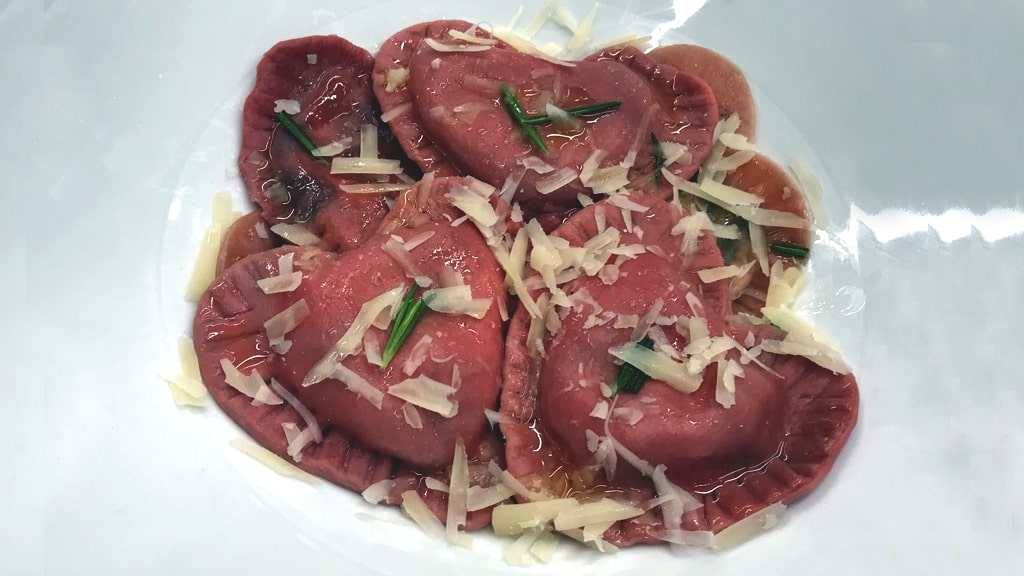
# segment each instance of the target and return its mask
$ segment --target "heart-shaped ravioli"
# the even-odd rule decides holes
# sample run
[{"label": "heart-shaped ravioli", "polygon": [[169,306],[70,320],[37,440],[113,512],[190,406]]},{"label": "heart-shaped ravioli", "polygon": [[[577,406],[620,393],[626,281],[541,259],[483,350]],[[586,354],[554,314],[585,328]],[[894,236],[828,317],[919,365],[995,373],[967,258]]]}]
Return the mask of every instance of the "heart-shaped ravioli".
[{"label": "heart-shaped ravioli", "polygon": [[649,52],[648,56],[658,62],[699,76],[709,85],[715,94],[718,104],[720,117],[727,118],[733,113],[737,114],[741,122],[737,132],[752,141],[756,133],[756,110],[754,100],[744,74],[737,66],[723,55],[702,46],[685,44],[676,44],[657,48]]},{"label": "heart-shaped ravioli", "polygon": [[[320,238],[320,245],[331,250],[348,250],[361,244],[372,234],[387,211],[386,195],[347,193],[342,187],[357,185],[380,185],[397,182],[395,173],[405,171],[404,154],[381,120],[370,82],[373,59],[368,52],[337,36],[312,36],[279,42],[264,55],[258,66],[255,86],[244,105],[242,143],[238,165],[253,201],[260,205],[267,222],[303,225]],[[333,157],[357,159],[368,156],[368,166],[332,166]],[[314,156],[302,141],[304,137],[322,156]],[[279,117],[285,115],[288,126]]]},{"label": "heart-shaped ravioli", "polygon": [[[440,147],[424,132],[419,116],[413,105],[417,92],[413,91],[409,81],[409,61],[418,46],[427,39],[440,45],[461,45],[469,49],[488,50],[493,46],[506,46],[484,30],[468,22],[460,20],[436,20],[413,25],[396,33],[383,43],[375,59],[373,70],[373,89],[392,133],[396,136],[410,159],[417,163],[424,173],[431,172],[438,176],[462,175],[466,173],[450,161],[444,149]],[[479,42],[475,47],[464,41],[455,38],[451,35],[465,34]]]},{"label": "heart-shaped ravioli", "polygon": [[[558,62],[523,53],[484,38],[473,41],[451,36],[452,22],[435,28],[426,25],[417,36],[401,33],[385,45],[400,44],[402,52],[382,50],[375,69],[375,88],[387,117],[396,116],[392,121],[402,145],[424,169],[435,168],[472,175],[496,187],[511,185],[527,216],[561,213],[578,206],[578,196],[614,192],[631,184],[633,188],[655,189],[664,196],[671,192],[667,186],[658,186],[654,168],[661,162],[680,177],[689,179],[709,152],[718,114],[714,94],[700,78],[654,62],[634,48],[618,48],[600,53],[580,62]],[[401,68],[404,81],[399,95],[388,94],[383,78]],[[575,117],[567,111],[616,102],[617,106]],[[514,118],[508,102],[513,95],[531,127]],[[537,131],[535,140],[527,137],[528,129]]]},{"label": "heart-shaped ravioli", "polygon": [[[501,310],[506,306],[504,280],[487,245],[471,225],[452,226],[444,197],[452,187],[465,186],[461,180],[437,179],[412,188],[399,199],[395,214],[420,214],[420,218],[389,221],[387,234],[376,235],[359,248],[339,255],[312,248],[280,248],[250,256],[233,265],[217,279],[200,301],[194,323],[194,337],[203,377],[216,401],[256,439],[285,458],[348,487],[361,491],[376,481],[390,478],[395,491],[402,487],[422,488],[416,478],[446,471],[460,442],[472,463],[501,462],[501,449],[483,413],[495,407],[500,387],[503,346]],[[389,338],[396,331],[404,301],[420,301],[426,304],[419,321],[402,330],[406,338],[389,362],[385,362]],[[443,518],[442,494],[427,502]],[[486,520],[472,514],[466,527],[478,526]]]},{"label": "heart-shaped ravioli", "polygon": [[[612,498],[646,511],[655,497],[665,506],[596,531],[615,544],[684,540],[683,531],[718,532],[775,502],[788,502],[814,487],[827,474],[855,423],[858,407],[856,384],[851,375],[835,374],[803,358],[762,352],[779,343],[779,332],[770,326],[751,327],[731,314],[727,274],[713,236],[701,231],[709,224],[703,214],[687,215],[677,206],[649,196],[635,195],[604,200],[573,215],[552,236],[551,244],[568,255],[573,250],[607,250],[616,256],[576,274],[563,274],[565,281],[536,294],[536,301],[550,306],[536,319],[521,307],[514,316],[507,336],[501,411],[508,469],[528,487],[551,497]],[[529,283],[545,285],[536,277]]]}]

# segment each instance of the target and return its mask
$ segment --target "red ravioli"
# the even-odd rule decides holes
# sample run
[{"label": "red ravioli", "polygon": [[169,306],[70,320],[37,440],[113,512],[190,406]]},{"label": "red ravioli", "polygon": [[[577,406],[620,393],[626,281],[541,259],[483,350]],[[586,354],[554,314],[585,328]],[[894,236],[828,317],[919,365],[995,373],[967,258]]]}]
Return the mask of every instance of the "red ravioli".
[{"label": "red ravioli", "polygon": [[[804,199],[797,186],[782,167],[762,154],[757,155],[725,176],[724,183],[763,198],[759,208],[788,212],[809,221],[810,217]],[[735,310],[747,312],[757,316],[764,304],[769,284],[769,279],[756,264],[745,274],[730,281]],[[807,229],[764,226],[763,230],[768,244],[780,243],[809,248],[813,243],[812,231]],[[757,259],[747,238],[733,244],[736,248],[732,264],[741,265]],[[773,250],[768,250],[769,267],[781,260],[787,267],[792,265],[803,266],[805,259],[780,254]]]},{"label": "red ravioli", "polygon": [[275,248],[282,245],[282,241],[269,232],[269,226],[263,218],[260,209],[238,217],[224,233],[217,259],[216,274],[220,275],[226,268],[247,256]]},{"label": "red ravioli", "polygon": [[[306,445],[299,466],[352,489],[362,490],[375,481],[390,477],[396,479],[395,497],[402,489],[417,488],[417,474],[443,471],[451,462],[457,439],[463,440],[471,461],[483,463],[501,456],[501,449],[482,411],[495,407],[500,385],[503,343],[499,308],[506,297],[503,276],[479,233],[469,224],[452,227],[447,218],[430,219],[440,211],[423,211],[429,216],[416,222],[397,222],[386,235],[377,235],[360,248],[340,255],[309,248],[282,248],[250,256],[233,265],[215,281],[199,303],[193,329],[202,375],[216,401],[260,443],[288,459],[281,422],[303,422],[290,406],[253,406],[248,398],[226,384],[220,362],[223,357],[246,373],[255,368],[265,380],[272,377],[309,409],[325,433],[324,443]],[[427,312],[385,371],[370,363],[365,352],[349,356],[341,363],[381,391],[407,378],[422,375],[457,388],[450,398],[458,403],[458,412],[451,418],[416,407],[423,428],[416,429],[406,419],[403,400],[385,393],[381,409],[332,377],[306,387],[301,385],[307,374],[348,329],[363,303],[390,289],[412,284],[401,267],[380,248],[393,234],[408,240],[429,232],[434,234],[409,251],[416,266],[437,285],[446,265],[462,274],[474,297],[495,299],[483,318]],[[294,343],[285,355],[272,352],[263,323],[303,298],[311,313],[285,336]],[[293,252],[296,268],[305,276],[296,291],[265,295],[255,281],[277,274],[278,257]],[[421,197],[417,186],[399,200],[398,212],[409,211],[403,205],[421,198],[435,205],[453,183],[441,178]],[[423,363],[409,362],[418,342],[431,337]],[[430,492],[427,502],[444,519],[443,494]],[[364,341],[375,339],[383,347],[389,332],[371,326]],[[469,528],[484,524],[490,514],[471,514]],[[457,365],[462,384],[453,383],[453,371]]]},{"label": "red ravioli", "polygon": [[424,131],[417,111],[412,107],[416,94],[407,79],[398,80],[394,75],[408,73],[410,57],[426,37],[444,43],[460,43],[450,36],[449,30],[464,32],[472,30],[474,34],[483,39],[498,42],[497,46],[508,46],[492,38],[485,30],[476,28],[468,22],[457,20],[438,20],[413,25],[398,32],[383,43],[374,62],[373,71],[373,90],[384,113],[397,114],[388,123],[392,132],[400,142],[406,153],[424,172],[433,172],[438,176],[449,176],[466,174],[460,168],[452,164],[443,148],[439,147]]},{"label": "red ravioli", "polygon": [[727,118],[734,112],[742,120],[737,132],[752,141],[756,133],[756,108],[749,86],[743,73],[736,65],[723,55],[702,46],[683,44],[676,44],[657,48],[647,53],[650,58],[660,63],[697,75],[707,82],[714,92],[718,103],[720,117]]},{"label": "red ravioli", "polygon": [[[543,359],[532,357],[525,342],[531,320],[523,308],[515,313],[507,337],[501,410],[508,418],[502,422],[509,470],[528,486],[561,496],[585,493],[607,494],[641,503],[656,495],[651,482],[620,456],[614,477],[609,479],[597,463],[587,438],[610,436],[652,467],[664,463],[669,480],[697,496],[705,506],[682,517],[684,529],[717,531],[775,502],[788,502],[814,487],[827,474],[857,419],[857,392],[854,377],[835,375],[803,358],[760,355],[779,376],[751,364],[743,365],[744,376],[737,380],[735,405],[727,410],[716,401],[716,365],[706,368],[700,389],[688,395],[661,381],[648,380],[638,395],[621,393],[608,402],[611,411],[605,428],[605,419],[591,415],[604,399],[600,384],[613,385],[618,370],[607,350],[630,339],[631,327],[614,328],[614,322],[626,315],[642,316],[659,300],[665,302],[660,314],[666,341],[679,351],[690,342],[671,320],[699,314],[706,318],[711,336],[727,335],[742,343],[754,329],[729,323],[728,280],[704,285],[695,271],[723,265],[712,236],[701,235],[696,255],[680,256],[680,237],[669,234],[682,211],[655,198],[632,196],[633,200],[651,208],[644,215],[633,214],[634,227],[644,230],[641,241],[649,250],[621,266],[618,280],[609,286],[597,276],[579,278],[562,287],[568,295],[586,289],[589,302],[567,312],[556,335],[546,335]],[[596,211],[606,206],[607,225],[624,231],[622,245],[639,242],[635,235],[626,234],[620,211],[603,201],[572,216],[555,234],[578,246],[597,234]],[[663,524],[659,514],[650,513],[612,527],[604,536],[614,544],[652,543]],[[607,323],[583,328],[595,312],[594,304],[615,314]],[[752,335],[757,343],[774,329],[762,329]],[[739,352],[731,349],[725,357],[739,361]]]},{"label": "red ravioli", "polygon": [[[561,66],[513,50],[495,49],[478,53],[439,53],[422,43],[410,59],[410,84],[415,95],[412,101],[425,131],[459,168],[499,188],[525,157],[536,156],[556,169],[569,168],[578,174],[596,149],[606,151],[599,167],[615,166],[634,157],[628,179],[653,172],[654,158],[650,135],[654,134],[659,141],[685,144],[691,152],[691,161],[672,166],[681,177],[689,178],[710,151],[713,128],[718,119],[713,93],[698,77],[660,68],[636,49],[609,52],[571,66]],[[525,111],[531,115],[544,114],[543,95],[548,94],[552,104],[564,109],[611,101],[623,103],[616,110],[584,120],[581,129],[567,133],[550,123],[537,128],[552,153],[545,155],[525,139],[500,100],[500,84],[513,86]],[[558,213],[577,205],[577,196],[593,192],[578,179],[546,195],[539,192],[536,186],[546,176],[528,169],[515,198],[531,213]],[[444,89],[422,89],[418,87],[440,86]],[[439,57],[441,62],[436,69],[432,63]],[[457,112],[470,107],[472,113]]]},{"label": "red ravioli", "polygon": [[[375,89],[386,113],[412,106],[391,122],[402,145],[424,170],[436,170],[440,173],[462,172],[499,187],[532,155],[556,169],[569,168],[579,175],[585,163],[597,149],[606,152],[599,165],[602,169],[626,162],[629,180],[653,181],[654,158],[651,138],[687,146],[691,158],[669,167],[680,177],[689,178],[710,151],[713,129],[718,119],[717,106],[711,89],[698,77],[659,65],[634,48],[611,49],[579,62],[561,65],[501,46],[478,52],[440,52],[421,40],[424,36],[439,37],[450,28],[468,24],[445,21],[416,27],[417,33],[403,32],[390,39],[378,58],[375,70]],[[579,127],[566,130],[550,124],[536,127],[552,153],[545,155],[525,138],[501,101],[501,84],[512,86],[527,114],[544,114],[547,101],[563,109],[617,100],[623,104],[612,112],[584,118]],[[577,179],[545,195],[536,189],[546,175],[527,169],[515,197],[529,216],[558,213],[578,207],[578,194],[592,195],[592,190]],[[381,85],[386,72],[395,67],[408,67],[408,84],[400,93],[389,95]],[[457,43],[450,36],[445,43]],[[671,192],[664,186],[660,194]]]},{"label": "red ravioli", "polygon": [[352,175],[331,175],[329,162],[318,162],[274,118],[277,100],[296,100],[300,105],[300,112],[293,118],[316,145],[321,146],[336,142],[348,142],[349,146],[340,156],[358,156],[360,148],[360,124],[371,124],[379,127],[379,155],[384,158],[403,159],[401,149],[380,119],[370,82],[373,59],[368,52],[337,36],[312,36],[279,42],[263,56],[257,68],[256,85],[245,102],[242,142],[238,165],[251,197],[262,207],[265,218],[272,224],[283,221],[307,224],[328,249],[348,250],[358,246],[371,235],[387,211],[386,197],[376,194],[363,195],[340,192],[338,185],[368,181],[363,177]]}]

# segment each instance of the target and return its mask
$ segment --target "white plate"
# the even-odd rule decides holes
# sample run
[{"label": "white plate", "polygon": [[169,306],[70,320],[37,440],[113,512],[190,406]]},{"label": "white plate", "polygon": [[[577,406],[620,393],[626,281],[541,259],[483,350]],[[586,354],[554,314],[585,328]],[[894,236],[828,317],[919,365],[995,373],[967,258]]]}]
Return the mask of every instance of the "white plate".
[{"label": "white plate", "polygon": [[[313,487],[279,478],[225,445],[239,430],[213,406],[201,412],[177,410],[157,374],[172,364],[174,338],[188,328],[190,310],[179,297],[215,191],[230,189],[242,207],[241,182],[229,173],[237,149],[240,106],[261,53],[280,38],[336,32],[373,51],[391,32],[416,21],[450,16],[503,24],[515,10],[458,0],[435,6],[409,0],[359,4],[337,0],[127,4],[0,1],[0,71],[5,79],[3,156],[8,177],[0,204],[12,241],[1,258],[9,280],[0,284],[9,327],[2,355],[9,370],[7,432],[0,438],[1,574],[298,574],[311,573],[448,574],[523,573],[504,564],[498,541],[481,535],[469,551],[426,540],[394,510],[369,507],[355,495],[322,483]],[[831,228],[816,244],[815,287],[803,303],[816,322],[838,340],[860,379],[861,421],[831,475],[809,496],[792,505],[785,525],[729,553],[674,556],[659,546],[604,556],[564,543],[551,564],[530,569],[536,573],[690,573],[701,570],[716,574],[1009,573],[1024,560],[1019,543],[1024,535],[1024,397],[1016,378],[1024,284],[1020,95],[1024,90],[1023,10],[1011,0],[976,9],[968,2],[938,4],[904,0],[885,3],[681,0],[621,3],[600,7],[596,36],[653,33],[659,43],[692,40],[730,55],[755,87],[760,113],[759,142],[776,159],[806,158],[825,184]],[[566,1],[579,18],[591,3]],[[526,2],[526,18],[543,4]]]}]

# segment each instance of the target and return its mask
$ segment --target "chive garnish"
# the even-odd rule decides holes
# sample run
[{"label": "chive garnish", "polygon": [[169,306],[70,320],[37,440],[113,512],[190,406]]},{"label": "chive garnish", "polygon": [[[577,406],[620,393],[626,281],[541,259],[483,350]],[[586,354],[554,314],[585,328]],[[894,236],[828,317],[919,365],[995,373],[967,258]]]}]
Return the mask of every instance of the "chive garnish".
[{"label": "chive garnish", "polygon": [[[643,371],[629,363],[625,363],[621,367],[616,379],[615,389],[615,393],[622,392],[632,394],[638,393],[648,377]],[[653,341],[650,337],[645,337],[637,343],[640,346],[649,349],[653,349]]]},{"label": "chive garnish", "polygon": [[[618,100],[608,102],[578,107],[564,110],[566,113],[576,117],[595,114],[616,108],[622,104]],[[524,122],[530,125],[535,125],[551,123],[553,120],[550,116],[546,115],[526,116]]]},{"label": "chive garnish", "polygon": [[318,148],[315,144],[305,133],[302,129],[292,118],[287,112],[280,111],[275,114],[275,117],[289,133],[297,141],[308,151],[313,158],[319,162],[324,163],[328,162],[323,158],[312,153]]},{"label": "chive garnish", "polygon": [[807,258],[809,254],[809,249],[802,246],[785,243],[771,243],[769,246],[770,250],[774,251],[780,254],[795,257],[801,259]]},{"label": "chive garnish", "polygon": [[664,167],[665,157],[660,142],[652,131],[650,136],[655,163],[655,169],[653,177],[656,185],[659,181],[661,176],[661,172]]},{"label": "chive garnish", "polygon": [[404,296],[395,319],[386,345],[382,354],[381,371],[385,369],[403,344],[408,339],[417,323],[427,310],[428,301],[424,299],[414,299],[419,287],[415,283]]},{"label": "chive garnish", "polygon": [[534,127],[527,123],[525,113],[511,88],[506,84],[502,84],[501,89],[503,100],[510,114],[531,141],[545,154],[550,154],[549,150],[540,135]]},{"label": "chive garnish", "polygon": [[[506,84],[502,84],[501,89],[503,100],[510,114],[531,141],[545,154],[551,153],[539,133],[533,126],[551,123],[553,119],[548,115],[527,116],[511,88]],[[616,108],[622,104],[617,101],[608,102],[577,107],[564,111],[570,115],[576,117],[601,113]]]}]

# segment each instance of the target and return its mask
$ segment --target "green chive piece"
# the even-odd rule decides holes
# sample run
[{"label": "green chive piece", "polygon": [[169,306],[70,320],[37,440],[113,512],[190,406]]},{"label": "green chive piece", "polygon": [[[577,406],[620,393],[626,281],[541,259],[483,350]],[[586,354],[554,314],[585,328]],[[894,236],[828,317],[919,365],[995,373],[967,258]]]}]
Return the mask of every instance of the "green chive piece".
[{"label": "green chive piece", "polygon": [[545,154],[551,153],[540,135],[533,126],[526,123],[526,115],[511,88],[506,84],[502,84],[501,89],[503,100],[510,114],[531,141]]},{"label": "green chive piece", "polygon": [[[628,363],[622,365],[616,379],[615,390],[616,394],[620,392],[632,394],[638,393],[648,377],[642,370]],[[640,346],[649,349],[653,349],[653,339],[646,337],[637,343]]]},{"label": "green chive piece", "polygon": [[275,114],[275,117],[289,133],[297,141],[310,153],[313,158],[319,162],[326,163],[326,159],[322,157],[314,155],[312,152],[318,148],[315,144],[302,129],[292,118],[287,112],[280,111]]},{"label": "green chive piece", "polygon": [[650,136],[655,163],[655,171],[653,177],[655,185],[660,181],[661,176],[661,172],[664,167],[665,157],[660,142],[652,131]]},{"label": "green chive piece", "polygon": [[419,286],[414,284],[407,292],[402,301],[392,327],[388,341],[382,354],[381,371],[386,368],[397,352],[409,337],[418,322],[428,309],[429,300],[420,299],[415,300],[415,294],[419,291]]},{"label": "green chive piece", "polygon": [[790,256],[801,259],[807,258],[809,254],[809,248],[797,245],[785,243],[771,243],[769,246],[770,250],[774,251],[780,254]]},{"label": "green chive piece", "polygon": [[[565,110],[566,113],[576,117],[601,113],[618,107],[622,104],[618,100],[608,102],[578,107]],[[524,122],[530,125],[546,124],[554,121],[549,115],[538,115],[536,116],[526,116]]]}]

